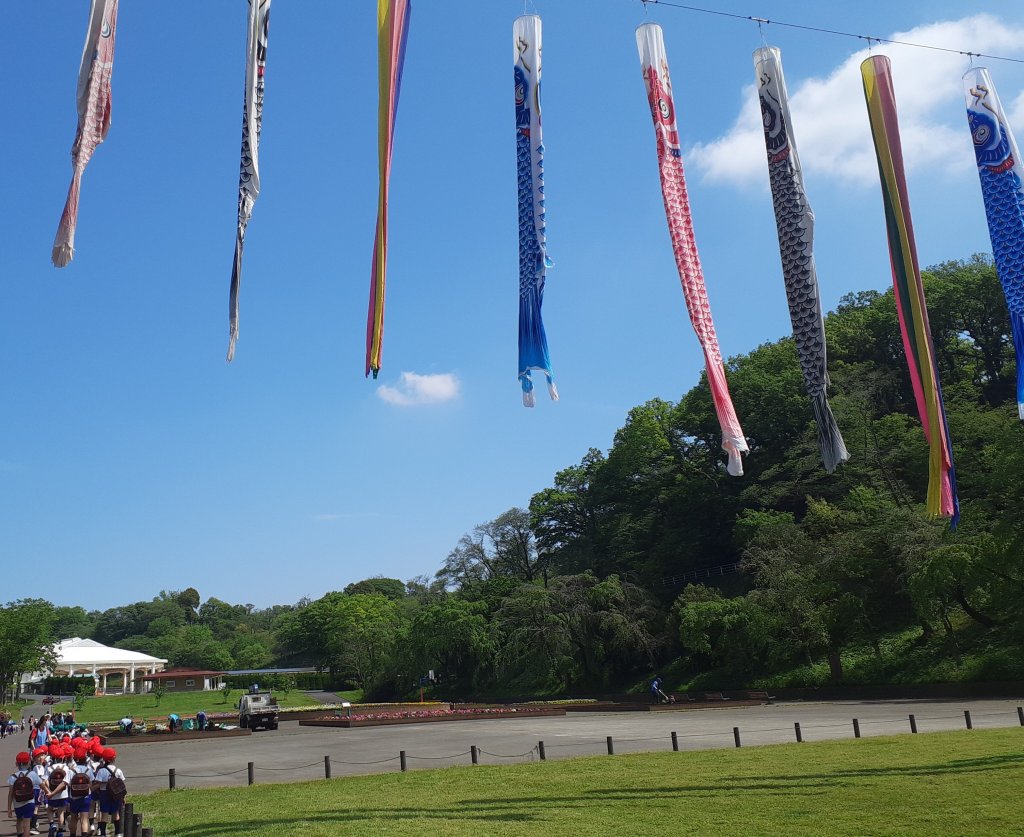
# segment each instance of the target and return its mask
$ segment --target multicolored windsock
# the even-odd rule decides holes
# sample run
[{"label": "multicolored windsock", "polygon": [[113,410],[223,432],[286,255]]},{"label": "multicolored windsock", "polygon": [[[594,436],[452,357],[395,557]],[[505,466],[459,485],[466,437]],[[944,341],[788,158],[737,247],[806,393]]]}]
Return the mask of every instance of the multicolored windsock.
[{"label": "multicolored windsock", "polygon": [[366,375],[376,378],[381,367],[388,239],[388,200],[394,132],[411,10],[410,0],[378,0],[378,90],[379,194],[367,324]]},{"label": "multicolored windsock", "polygon": [[513,27],[519,238],[519,377],[523,392],[523,404],[529,408],[535,405],[534,387],[531,378],[532,370],[545,372],[550,398],[558,401],[558,393],[553,380],[546,336],[541,313],[547,268],[553,266],[546,252],[542,123],[540,97],[542,42],[542,28],[540,16],[525,15],[516,19]]},{"label": "multicolored windsock", "polygon": [[1019,419],[1024,420],[1024,186],[1024,163],[988,70],[983,68],[973,68],[964,75],[968,120],[973,139],[996,269],[1002,285],[1010,314],[1017,369],[1017,398]]},{"label": "multicolored windsock", "polygon": [[258,162],[264,99],[264,82],[271,0],[249,0],[248,29],[246,60],[246,80],[243,117],[236,240],[229,299],[229,344],[226,361],[233,361],[238,332],[239,296],[245,233],[261,188]]},{"label": "multicolored windsock", "polygon": [[92,0],[89,22],[80,68],[77,96],[78,126],[71,153],[73,168],[73,177],[52,250],[52,262],[57,267],[65,267],[74,257],[74,243],[82,178],[85,168],[96,148],[107,137],[111,122],[111,84],[118,6],[118,0]]},{"label": "multicolored windsock", "polygon": [[783,273],[796,348],[817,425],[819,442],[826,471],[832,473],[839,464],[848,460],[849,456],[827,398],[828,377],[826,358],[826,338],[813,252],[814,216],[804,189],[803,172],[792,131],[788,97],[779,48],[763,47],[753,53],[767,154],[769,175],[781,254]]},{"label": "multicolored windsock", "polygon": [[960,515],[952,450],[919,266],[906,183],[890,63],[886,56],[875,55],[861,63],[862,78],[879,169],[887,229],[896,305],[915,398],[925,436],[929,443],[929,481],[926,506],[930,515],[950,517],[954,528]]},{"label": "multicolored windsock", "polygon": [[637,28],[636,37],[643,74],[655,130],[661,183],[672,246],[691,321],[703,349],[709,385],[723,436],[722,446],[728,455],[728,472],[736,477],[743,474],[741,455],[748,447],[731,400],[720,350],[712,318],[701,265],[694,236],[690,208],[686,186],[666,52],[661,27],[653,23],[646,23]]}]

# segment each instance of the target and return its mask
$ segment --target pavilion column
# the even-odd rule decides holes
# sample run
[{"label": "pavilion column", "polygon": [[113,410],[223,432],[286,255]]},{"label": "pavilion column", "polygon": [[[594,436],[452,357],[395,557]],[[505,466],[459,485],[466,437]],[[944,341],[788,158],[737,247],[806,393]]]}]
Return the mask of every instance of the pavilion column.
[{"label": "pavilion column", "polygon": [[107,690],[107,683],[108,673],[103,671],[102,678],[102,689],[105,694]]},{"label": "pavilion column", "polygon": [[[135,667],[133,662],[130,669],[130,690],[133,694],[135,691]],[[125,690],[128,691],[128,689]]]}]

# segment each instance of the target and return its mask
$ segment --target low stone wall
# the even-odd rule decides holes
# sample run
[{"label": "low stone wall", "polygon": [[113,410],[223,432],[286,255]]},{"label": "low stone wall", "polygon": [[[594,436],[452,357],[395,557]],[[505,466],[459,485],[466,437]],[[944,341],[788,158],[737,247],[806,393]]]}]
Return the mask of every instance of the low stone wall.
[{"label": "low stone wall", "polygon": [[348,728],[390,725],[429,723],[446,721],[488,720],[512,718],[554,717],[566,715],[564,708],[553,708],[538,711],[522,712],[515,711],[482,713],[477,714],[469,713],[428,717],[382,718],[370,718],[355,716],[348,718],[324,718],[313,720],[301,720],[299,725],[310,726]]}]

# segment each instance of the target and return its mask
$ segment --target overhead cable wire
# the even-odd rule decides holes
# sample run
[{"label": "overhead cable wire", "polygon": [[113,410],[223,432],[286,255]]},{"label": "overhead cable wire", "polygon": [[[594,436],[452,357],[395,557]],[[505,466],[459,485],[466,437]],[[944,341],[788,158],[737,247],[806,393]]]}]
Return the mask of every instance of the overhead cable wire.
[{"label": "overhead cable wire", "polygon": [[640,0],[646,9],[650,5],[667,7],[757,23],[760,27],[764,25],[772,25],[823,34],[854,38],[866,41],[870,48],[870,44],[891,44],[931,50],[966,56],[971,59],[982,58],[1024,64],[1024,59],[990,54],[915,42],[905,41],[789,22],[727,12],[663,0]]}]

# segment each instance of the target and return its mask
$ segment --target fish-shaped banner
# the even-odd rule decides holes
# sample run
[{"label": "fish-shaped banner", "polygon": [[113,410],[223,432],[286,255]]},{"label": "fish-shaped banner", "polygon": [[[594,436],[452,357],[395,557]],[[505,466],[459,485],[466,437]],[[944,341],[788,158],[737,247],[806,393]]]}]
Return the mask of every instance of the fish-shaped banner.
[{"label": "fish-shaped banner", "polygon": [[264,83],[271,0],[249,0],[246,61],[246,80],[243,118],[236,241],[229,296],[229,343],[227,361],[233,360],[238,334],[239,296],[245,235],[247,226],[260,191],[259,152],[264,100]]},{"label": "fish-shaped banner", "polygon": [[378,0],[378,146],[379,180],[378,206],[367,322],[367,340],[365,374],[376,378],[381,367],[388,246],[388,202],[394,133],[411,9],[410,0]]},{"label": "fish-shaped banner", "polygon": [[964,76],[968,120],[973,140],[996,269],[1001,282],[1009,311],[1016,359],[1018,416],[1024,421],[1024,184],[1024,163],[988,70],[984,68],[972,68]]},{"label": "fish-shaped banner", "polygon": [[513,28],[519,241],[519,377],[523,392],[523,404],[529,408],[535,405],[534,386],[531,379],[531,370],[545,373],[550,397],[558,401],[558,394],[553,379],[546,335],[541,313],[547,270],[551,265],[546,246],[546,235],[542,124],[540,98],[542,43],[541,18],[536,15],[524,15],[515,20]]},{"label": "fish-shaped banner", "polygon": [[747,451],[748,447],[731,400],[720,349],[709,305],[702,268],[697,249],[685,179],[670,76],[662,29],[655,23],[644,23],[635,32],[647,94],[655,130],[661,186],[674,255],[692,325],[703,349],[708,380],[716,412],[722,431],[722,446],[728,455],[728,472],[736,477],[743,474],[741,453]]},{"label": "fish-shaped banner", "polygon": [[929,444],[929,479],[926,506],[930,515],[950,517],[953,527],[958,522],[959,510],[953,456],[917,254],[907,189],[890,62],[885,55],[874,55],[861,64],[862,78],[879,169],[897,311],[915,399],[925,436]]},{"label": "fish-shaped banner", "polygon": [[806,195],[801,164],[793,135],[788,96],[779,49],[764,46],[753,53],[767,154],[769,176],[777,227],[785,286],[797,353],[817,426],[819,442],[826,471],[832,473],[839,464],[848,460],[849,455],[827,398],[828,378],[825,329],[813,251],[815,217]]},{"label": "fish-shaped banner", "polygon": [[64,268],[73,258],[82,178],[85,168],[97,147],[107,136],[111,123],[111,85],[118,7],[118,0],[92,0],[88,27],[80,68],[77,95],[78,124],[72,151],[73,176],[51,254],[53,265]]}]

